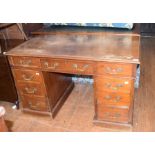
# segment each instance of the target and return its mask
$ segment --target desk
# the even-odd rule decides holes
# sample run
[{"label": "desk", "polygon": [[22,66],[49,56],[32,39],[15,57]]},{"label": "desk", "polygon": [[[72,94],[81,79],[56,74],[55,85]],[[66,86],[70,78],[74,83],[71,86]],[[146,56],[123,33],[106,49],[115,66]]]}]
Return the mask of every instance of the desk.
[{"label": "desk", "polygon": [[49,114],[54,118],[56,114],[61,108],[65,100],[71,91],[74,85],[71,79],[70,73],[71,74],[91,75],[94,80],[94,123],[97,124],[110,127],[132,127],[132,118],[134,95],[134,82],[136,74],[136,68],[139,63],[139,36],[125,35],[108,35],[74,34],[53,34],[55,35],[41,36],[37,37],[30,40],[7,52],[8,59],[11,66],[19,96],[22,110],[25,112],[30,112],[36,114]]}]

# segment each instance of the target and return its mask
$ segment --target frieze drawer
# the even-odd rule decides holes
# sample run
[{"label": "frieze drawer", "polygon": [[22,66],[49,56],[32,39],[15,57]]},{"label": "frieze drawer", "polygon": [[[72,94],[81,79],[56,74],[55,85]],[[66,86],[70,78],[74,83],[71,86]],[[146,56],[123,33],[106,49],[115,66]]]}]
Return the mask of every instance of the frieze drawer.
[{"label": "frieze drawer", "polygon": [[93,70],[94,64],[92,62],[86,61],[81,61],[73,60],[75,61],[69,60],[66,62],[66,67],[68,72],[71,73],[69,72],[77,74],[84,74],[91,75],[95,72]]},{"label": "frieze drawer", "polygon": [[136,65],[130,64],[114,63],[109,63],[105,62],[107,63],[99,62],[101,63],[97,63],[97,74],[101,75],[112,76],[124,76],[128,77],[135,76],[135,73]]},{"label": "frieze drawer", "polygon": [[41,64],[40,66],[40,59],[38,58],[28,57],[24,57],[14,56],[13,58],[12,56],[10,60],[12,65],[15,66],[27,67],[31,67],[40,68]]}]

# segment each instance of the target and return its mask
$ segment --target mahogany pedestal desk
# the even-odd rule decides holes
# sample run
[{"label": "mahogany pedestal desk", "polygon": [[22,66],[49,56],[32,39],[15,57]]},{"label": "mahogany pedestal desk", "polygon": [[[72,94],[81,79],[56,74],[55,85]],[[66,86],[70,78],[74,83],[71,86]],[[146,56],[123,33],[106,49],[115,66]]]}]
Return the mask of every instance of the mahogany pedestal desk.
[{"label": "mahogany pedestal desk", "polygon": [[136,75],[136,68],[139,63],[139,50],[140,38],[139,36],[123,35],[85,34],[80,35],[74,34],[53,34],[55,35],[40,36],[32,39],[7,52],[9,62],[11,66],[19,96],[22,110],[26,112],[37,114],[48,114],[54,117],[61,107],[74,86],[70,74],[92,75],[94,81],[94,123],[104,126],[109,127],[127,128],[132,126],[134,93],[134,82]]}]

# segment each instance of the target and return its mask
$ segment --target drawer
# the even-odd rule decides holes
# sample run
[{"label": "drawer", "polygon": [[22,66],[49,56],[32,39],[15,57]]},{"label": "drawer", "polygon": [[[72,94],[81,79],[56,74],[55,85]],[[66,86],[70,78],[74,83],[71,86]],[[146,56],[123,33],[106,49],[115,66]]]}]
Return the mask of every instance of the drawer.
[{"label": "drawer", "polygon": [[36,67],[37,68],[41,66],[40,63],[40,59],[39,58],[25,57],[12,57],[12,65],[16,66],[29,67]]},{"label": "drawer", "polygon": [[89,62],[81,61],[73,60],[69,60],[66,62],[66,66],[67,72],[77,74],[83,74],[92,75],[93,73],[93,66],[94,68],[93,63]]},{"label": "drawer", "polygon": [[121,106],[125,108],[129,108],[130,104],[132,101],[132,96],[129,94],[121,93],[109,92],[103,91],[105,92],[97,92],[96,95],[97,100],[98,104],[104,105],[107,106],[119,106],[117,107]]},{"label": "drawer", "polygon": [[99,120],[103,120],[113,122],[128,123],[129,121],[129,111],[128,109],[112,108],[108,108],[101,105],[98,105],[97,108],[97,116]]},{"label": "drawer", "polygon": [[49,111],[48,102],[47,104],[47,99],[43,97],[33,97],[29,95],[24,95],[20,98],[22,99],[22,104],[23,108],[32,109],[30,110],[45,111]]},{"label": "drawer", "polygon": [[107,63],[99,62],[101,63],[97,63],[97,74],[111,76],[109,75],[116,76],[114,75],[121,76],[135,76],[136,66],[136,65],[131,64],[115,63]]},{"label": "drawer", "polygon": [[39,61],[41,61],[41,66],[45,69],[49,69],[53,71],[61,71],[65,70],[65,61],[60,59],[55,59],[43,58]]},{"label": "drawer", "polygon": [[131,91],[134,87],[134,79],[126,78],[111,78],[99,77],[95,77],[95,82],[96,90],[100,92],[101,91],[119,92],[130,93]]},{"label": "drawer", "polygon": [[21,82],[19,81],[24,82],[42,82],[42,77],[40,72],[39,71],[31,70],[16,69],[13,69],[13,72],[15,76],[17,82]]},{"label": "drawer", "polygon": [[45,93],[45,89],[43,85],[35,83],[27,83],[21,82],[23,83],[18,83],[18,88],[19,92],[23,95],[24,94],[28,94],[41,96],[45,96],[46,94]]}]

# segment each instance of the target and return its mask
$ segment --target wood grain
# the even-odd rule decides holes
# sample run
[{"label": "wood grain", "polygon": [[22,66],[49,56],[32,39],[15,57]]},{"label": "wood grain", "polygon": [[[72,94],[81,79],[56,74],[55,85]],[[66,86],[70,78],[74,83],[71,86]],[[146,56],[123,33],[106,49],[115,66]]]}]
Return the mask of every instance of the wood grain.
[{"label": "wood grain", "polygon": [[96,90],[100,92],[104,91],[111,92],[116,92],[121,93],[119,92],[126,93],[130,93],[130,92],[134,86],[134,79],[128,78],[115,78],[100,76],[96,76],[95,79]]},{"label": "wood grain", "polygon": [[104,121],[108,121],[118,123],[116,122],[123,123],[128,123],[130,122],[129,118],[128,114],[129,116],[129,110],[127,109],[116,108],[108,107],[104,106],[100,104],[98,104],[97,109],[97,116],[98,120]]},{"label": "wood grain", "polygon": [[105,62],[107,63],[98,62],[97,65],[97,69],[96,71],[98,75],[102,75],[114,77],[135,77],[135,69],[136,65],[135,64],[125,63],[109,63]]},{"label": "wood grain", "polygon": [[45,103],[47,103],[47,99],[44,97],[42,97],[38,96],[40,97],[35,97],[31,95],[22,95],[21,97],[22,101],[22,105],[24,109],[29,109],[39,111],[46,111],[44,112],[48,111],[50,112],[49,106]]},{"label": "wood grain", "polygon": [[122,62],[139,63],[139,37],[131,36],[113,36],[109,35],[105,36],[99,35],[98,36],[94,35],[75,35],[72,34],[68,35],[60,35],[42,36],[34,38],[30,40],[7,52],[7,55],[18,56],[44,57],[61,58],[79,59],[82,60],[101,61]]},{"label": "wood grain", "polygon": [[13,71],[17,82],[33,82],[38,83],[42,82],[42,80],[41,75],[40,77],[41,72],[33,70],[29,70],[25,69],[21,70],[22,69],[12,69],[12,71]]}]

